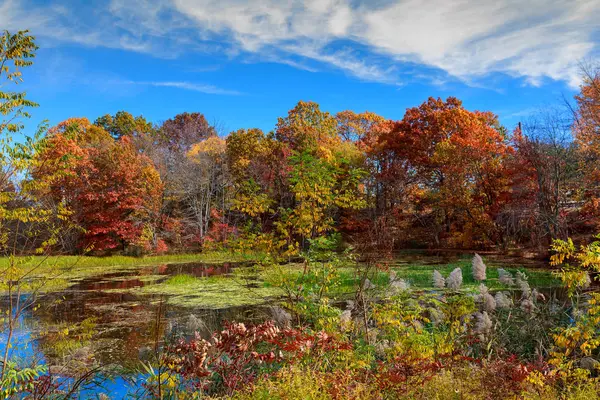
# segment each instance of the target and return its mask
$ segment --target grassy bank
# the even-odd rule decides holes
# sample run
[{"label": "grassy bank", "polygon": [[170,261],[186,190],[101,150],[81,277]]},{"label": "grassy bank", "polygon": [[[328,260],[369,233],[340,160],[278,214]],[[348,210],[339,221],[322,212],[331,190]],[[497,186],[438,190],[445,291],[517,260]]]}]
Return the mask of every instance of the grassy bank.
[{"label": "grassy bank", "polygon": [[[260,304],[283,293],[279,286],[283,277],[294,286],[310,284],[301,277],[304,265],[292,263],[285,265],[235,269],[231,275],[201,278],[188,275],[176,275],[159,283],[154,282],[158,277],[143,277],[149,282],[146,286],[129,289],[120,289],[116,291],[149,296],[166,295],[169,303],[181,306],[208,308],[222,308],[234,306]],[[106,257],[65,256],[47,257],[21,257],[17,259],[20,269],[25,272],[33,269],[30,277],[45,281],[41,290],[46,292],[63,290],[78,280],[114,273],[130,272],[133,277],[140,267],[176,263],[223,263],[261,260],[261,254],[245,254],[226,252],[208,252],[199,254],[188,254],[139,257],[114,256]],[[407,263],[399,259],[390,264],[387,270],[374,270],[369,273],[369,279],[375,286],[375,291],[387,289],[390,279],[390,271],[394,272],[397,278],[405,280],[415,290],[433,290],[432,275],[434,270],[439,270],[446,278],[454,268],[461,268],[463,275],[463,291],[477,290],[479,283],[472,278],[470,257],[453,262],[437,264],[415,261]],[[553,277],[550,270],[540,269],[530,269],[516,265],[510,268],[505,264],[496,264],[488,262],[487,279],[484,283],[491,289],[509,289],[498,281],[498,266],[514,274],[518,271],[526,272],[530,285],[537,288],[559,287],[559,281]],[[359,267],[344,264],[336,269],[335,285],[329,293],[329,297],[342,298],[352,296],[360,280]],[[8,267],[8,258],[1,258],[0,268]]]},{"label": "grassy bank", "polygon": [[[392,270],[396,272],[398,277],[407,280],[413,287],[425,289],[433,289],[432,275],[434,270],[438,270],[444,277],[448,276],[453,269],[461,267],[463,279],[463,287],[467,289],[474,289],[478,287],[480,283],[473,279],[471,268],[471,259],[466,259],[455,262],[441,265],[430,265],[410,264],[392,267]],[[529,277],[528,281],[531,286],[543,288],[548,287],[556,287],[560,286],[560,281],[553,276],[551,270],[547,269],[530,269],[519,266],[508,267],[505,265],[496,265],[490,261],[487,270],[487,277],[485,284],[491,289],[502,289],[506,287],[498,281],[498,268],[503,268],[514,275],[518,271],[524,272]]]},{"label": "grassy bank", "polygon": [[[460,268],[463,276],[463,282],[462,289],[467,291],[476,290],[481,283],[473,279],[471,269],[471,260],[466,258],[455,262],[440,264],[430,264],[418,263],[403,264],[393,263],[385,270],[374,269],[367,274],[369,279],[377,288],[384,289],[389,285],[391,270],[396,274],[396,279],[404,279],[413,289],[428,290],[434,289],[432,278],[434,270],[438,270],[445,278],[456,268]],[[537,288],[552,288],[560,286],[560,281],[554,277],[550,269],[530,269],[520,266],[509,267],[504,264],[500,265],[488,262],[486,285],[492,290],[509,289],[498,281],[498,268],[503,268],[514,275],[518,271],[524,272],[528,277],[528,281],[531,286]],[[344,266],[337,269],[336,285],[330,295],[339,296],[353,293],[361,278],[358,267]],[[300,278],[303,270],[303,266],[296,264],[281,267],[278,272],[265,270],[262,275],[267,283],[278,281],[277,274],[283,273],[288,275],[288,279],[298,279],[298,284],[306,283]]]},{"label": "grassy bank", "polygon": [[[44,268],[50,267],[63,269],[74,267],[80,268],[141,266],[171,263],[196,262],[213,262],[217,263],[230,262],[252,261],[261,258],[262,255],[255,253],[237,253],[225,251],[213,251],[209,252],[190,254],[174,254],[147,256],[137,257],[116,255],[103,257],[89,256],[22,256],[16,257],[19,267],[24,268],[29,268],[40,265]],[[9,264],[9,257],[0,257],[0,268],[6,268]]]},{"label": "grassy bank", "polygon": [[[27,274],[28,281],[43,281],[42,291],[51,291],[66,288],[71,282],[100,275],[134,270],[140,267],[165,264],[182,263],[216,263],[253,261],[262,258],[261,254],[222,252],[215,251],[193,254],[178,254],[137,257],[115,255],[106,257],[84,256],[20,256],[14,258],[16,270],[13,275],[18,277]],[[0,271],[6,271],[12,263],[8,257],[0,257]]]}]

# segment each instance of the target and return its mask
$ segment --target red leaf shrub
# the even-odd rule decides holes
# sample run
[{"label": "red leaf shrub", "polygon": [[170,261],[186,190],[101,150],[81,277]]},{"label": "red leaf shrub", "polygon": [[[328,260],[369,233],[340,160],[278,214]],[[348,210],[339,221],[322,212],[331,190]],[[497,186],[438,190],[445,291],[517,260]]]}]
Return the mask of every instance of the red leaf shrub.
[{"label": "red leaf shrub", "polygon": [[176,343],[167,347],[163,363],[184,377],[194,388],[210,394],[224,394],[229,395],[254,383],[260,373],[269,373],[277,370],[285,363],[292,363],[307,356],[315,356],[351,348],[350,344],[339,341],[323,332],[314,334],[298,329],[279,329],[272,320],[258,325],[246,325],[242,323],[226,323],[223,330],[215,335],[208,341],[197,335],[191,340],[180,340]]}]

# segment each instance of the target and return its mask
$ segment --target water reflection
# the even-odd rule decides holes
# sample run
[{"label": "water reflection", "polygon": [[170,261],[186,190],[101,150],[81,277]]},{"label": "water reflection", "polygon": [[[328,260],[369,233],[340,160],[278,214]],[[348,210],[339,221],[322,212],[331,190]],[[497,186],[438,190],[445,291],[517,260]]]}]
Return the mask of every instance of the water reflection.
[{"label": "water reflection", "polygon": [[225,276],[230,275],[235,268],[246,266],[246,264],[240,263],[209,264],[199,263],[182,263],[180,264],[164,264],[153,266],[146,266],[134,271],[126,271],[106,274],[89,278],[83,279],[69,287],[67,292],[76,291],[105,291],[115,289],[129,289],[163,282],[170,276],[185,274],[197,277]]},{"label": "water reflection", "polygon": [[[93,340],[90,344],[96,362],[101,365],[116,365],[127,368],[139,366],[139,356],[149,348],[153,348],[156,340],[162,340],[165,334],[190,335],[196,330],[207,337],[213,332],[221,329],[224,321],[258,322],[267,318],[267,312],[260,307],[240,307],[216,310],[212,309],[198,309],[194,310],[166,305],[163,299],[157,296],[140,298],[129,294],[88,291],[66,292],[41,298],[42,307],[24,317],[25,322],[34,322],[40,337],[38,341],[39,347],[45,349],[46,357],[53,358],[51,343],[47,343],[52,337],[44,332],[52,331],[54,327],[64,327],[75,326],[93,317],[95,326]],[[26,324],[22,327],[32,326]]]},{"label": "water reflection", "polygon": [[[413,264],[426,265],[442,265],[459,262],[466,259],[470,260],[473,256],[475,252],[467,252],[463,250],[427,250],[422,250],[404,251],[394,254],[393,264],[398,265],[409,265]],[[541,259],[525,258],[517,256],[509,256],[491,252],[478,252],[485,260],[487,264],[499,267],[508,267],[513,268],[518,267],[546,269],[549,267],[548,261]]]}]

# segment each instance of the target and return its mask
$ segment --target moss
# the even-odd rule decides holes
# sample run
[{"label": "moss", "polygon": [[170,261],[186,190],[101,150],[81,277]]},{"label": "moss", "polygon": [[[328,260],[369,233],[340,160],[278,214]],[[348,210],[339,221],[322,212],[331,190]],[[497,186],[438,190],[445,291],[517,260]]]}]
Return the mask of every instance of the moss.
[{"label": "moss", "polygon": [[180,275],[176,275],[171,277],[167,279],[164,283],[165,286],[175,286],[188,285],[194,283],[199,279],[195,277],[190,275],[184,274]]},{"label": "moss", "polygon": [[[221,276],[205,278],[198,278],[188,275],[176,275],[159,284],[129,289],[127,291],[134,294],[143,295],[165,296],[168,304],[178,306],[211,309],[215,309],[262,304],[283,294],[280,289],[266,285],[261,281],[253,279],[239,279],[234,276]],[[117,293],[123,290],[110,290]]]}]

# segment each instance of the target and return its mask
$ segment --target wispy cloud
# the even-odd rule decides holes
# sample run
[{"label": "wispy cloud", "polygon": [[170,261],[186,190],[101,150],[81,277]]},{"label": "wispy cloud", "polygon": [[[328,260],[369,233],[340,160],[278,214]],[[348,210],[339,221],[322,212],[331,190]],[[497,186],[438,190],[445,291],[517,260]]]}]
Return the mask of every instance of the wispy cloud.
[{"label": "wispy cloud", "polygon": [[182,65],[182,69],[183,68],[188,72],[199,73],[210,72],[214,72],[218,71],[223,67],[219,65],[214,65],[192,66],[190,66]]},{"label": "wispy cloud", "polygon": [[168,87],[204,93],[207,94],[236,96],[245,94],[238,91],[220,88],[214,85],[180,81],[125,81],[122,83],[137,85],[157,87]]},{"label": "wispy cloud", "polygon": [[541,112],[539,107],[530,107],[524,109],[513,112],[509,112],[503,113],[506,119],[507,118],[513,118],[528,117],[532,115],[533,114]]},{"label": "wispy cloud", "polygon": [[362,59],[354,53],[351,49],[347,48],[335,51],[323,51],[323,49],[310,46],[287,45],[283,49],[290,53],[327,64],[343,71],[362,80],[391,84],[400,85],[398,76],[394,67],[384,68],[368,60]]},{"label": "wispy cloud", "polygon": [[313,73],[319,72],[319,69],[309,65],[303,62],[300,62],[290,59],[290,57],[285,55],[279,55],[271,53],[261,54],[256,57],[249,57],[248,60],[250,62],[264,62],[281,64],[290,66],[290,67],[301,70]]}]

